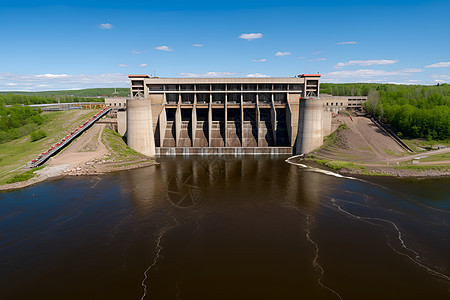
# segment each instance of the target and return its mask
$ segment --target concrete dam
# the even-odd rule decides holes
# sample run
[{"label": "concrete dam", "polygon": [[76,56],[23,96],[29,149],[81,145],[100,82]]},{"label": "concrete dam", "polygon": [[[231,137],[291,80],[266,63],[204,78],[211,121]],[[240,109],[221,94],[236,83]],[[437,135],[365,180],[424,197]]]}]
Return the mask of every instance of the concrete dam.
[{"label": "concrete dam", "polygon": [[144,75],[129,75],[131,86],[131,97],[123,103],[124,110],[118,112],[118,123],[119,133],[126,136],[127,144],[138,152],[150,156],[173,155],[214,154],[294,154],[307,153],[322,145],[323,137],[331,133],[331,112],[326,110],[319,96],[319,74],[304,74],[296,77],[276,78],[161,78]]}]

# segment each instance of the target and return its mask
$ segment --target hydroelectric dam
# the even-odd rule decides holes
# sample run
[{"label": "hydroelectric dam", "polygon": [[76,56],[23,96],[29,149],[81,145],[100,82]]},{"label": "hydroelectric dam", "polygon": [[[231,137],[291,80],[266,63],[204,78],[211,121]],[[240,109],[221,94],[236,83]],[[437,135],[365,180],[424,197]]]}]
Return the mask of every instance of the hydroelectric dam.
[{"label": "hydroelectric dam", "polygon": [[327,110],[324,101],[319,98],[319,84],[320,74],[303,74],[295,77],[273,78],[162,78],[145,75],[129,75],[131,94],[118,112],[118,131],[126,137],[127,144],[138,152],[150,156],[173,155],[224,154],[299,154],[309,152],[322,145],[324,137],[332,132],[331,111]]}]

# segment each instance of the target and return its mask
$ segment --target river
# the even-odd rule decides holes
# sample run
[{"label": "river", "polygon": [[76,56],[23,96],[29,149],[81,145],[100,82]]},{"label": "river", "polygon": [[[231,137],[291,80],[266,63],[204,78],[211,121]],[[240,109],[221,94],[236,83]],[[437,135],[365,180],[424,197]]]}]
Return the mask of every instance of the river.
[{"label": "river", "polygon": [[105,175],[67,178],[46,182],[16,191],[0,193],[0,299],[448,299],[450,295],[450,178],[404,179],[385,177],[339,177],[296,159],[285,161],[287,157],[241,157],[161,158],[160,165]]}]

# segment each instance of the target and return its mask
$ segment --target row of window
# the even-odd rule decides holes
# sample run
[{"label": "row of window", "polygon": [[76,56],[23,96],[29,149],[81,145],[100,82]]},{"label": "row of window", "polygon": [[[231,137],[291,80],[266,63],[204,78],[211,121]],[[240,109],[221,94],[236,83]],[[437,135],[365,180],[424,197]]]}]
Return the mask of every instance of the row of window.
[{"label": "row of window", "polygon": [[301,91],[304,85],[298,84],[195,84],[197,85],[189,84],[182,84],[180,85],[176,84],[158,85],[148,85],[149,91],[214,91],[287,91],[285,90]]},{"label": "row of window", "polygon": [[[361,103],[349,103],[348,106],[356,106],[361,105]],[[327,101],[326,106],[334,106],[334,103],[333,102],[329,103]],[[339,106],[339,103],[337,102],[336,101],[335,106]],[[343,106],[343,104],[341,101],[340,106]]]},{"label": "row of window", "polygon": [[[122,103],[120,102],[118,103],[110,103],[106,104],[110,107],[112,106],[116,107],[119,106],[117,107],[122,107]],[[127,104],[123,103],[123,107],[127,106],[125,105]]]},{"label": "row of window", "polygon": [[[256,100],[258,97],[259,103],[265,103],[270,104],[272,101],[272,95],[275,103],[287,103],[287,93],[263,94],[249,93],[243,94],[235,93],[225,94],[221,93],[215,94],[196,94],[197,98],[197,103],[209,103],[211,98],[212,103],[217,104],[221,104],[225,103],[225,98],[228,103],[240,103],[242,98],[243,103],[256,103]],[[190,104],[194,104],[194,94],[185,94],[171,93],[166,95],[166,103],[177,103],[181,97],[181,103]]]}]

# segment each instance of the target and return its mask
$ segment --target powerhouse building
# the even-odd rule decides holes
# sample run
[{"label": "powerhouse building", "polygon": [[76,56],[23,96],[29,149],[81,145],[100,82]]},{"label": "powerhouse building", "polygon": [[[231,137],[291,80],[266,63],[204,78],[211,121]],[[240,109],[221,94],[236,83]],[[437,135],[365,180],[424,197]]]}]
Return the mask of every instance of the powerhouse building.
[{"label": "powerhouse building", "polygon": [[126,128],[122,129],[127,138],[128,145],[138,151],[149,156],[173,154],[250,153],[266,153],[270,154],[283,153],[307,152],[321,145],[323,137],[331,132],[331,112],[327,112],[319,98],[319,74],[304,74],[296,77],[276,78],[161,78],[144,75],[129,75],[131,98],[126,101],[126,111],[118,118],[126,121]]}]

